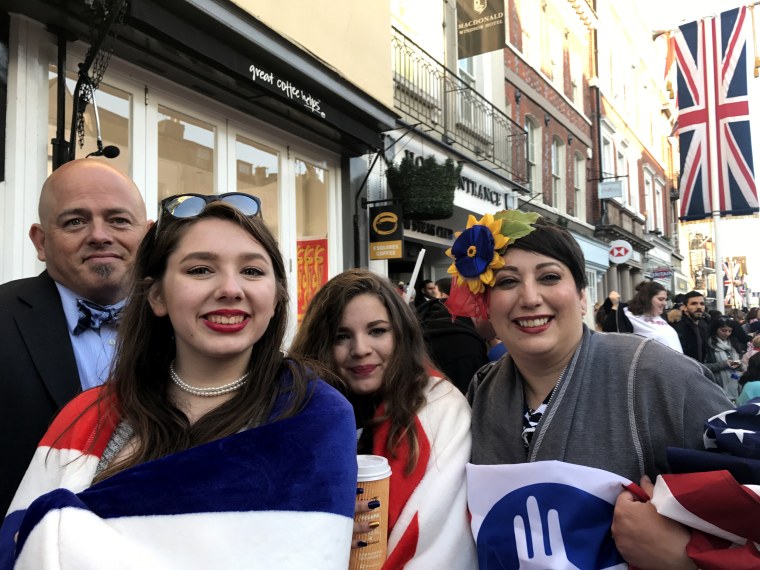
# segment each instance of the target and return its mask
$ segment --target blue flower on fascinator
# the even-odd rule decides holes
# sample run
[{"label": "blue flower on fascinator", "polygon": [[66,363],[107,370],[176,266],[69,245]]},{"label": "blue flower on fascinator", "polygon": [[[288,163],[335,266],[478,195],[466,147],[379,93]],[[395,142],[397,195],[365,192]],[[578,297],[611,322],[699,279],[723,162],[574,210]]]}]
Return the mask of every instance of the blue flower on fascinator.
[{"label": "blue flower on fascinator", "polygon": [[479,220],[470,214],[465,230],[456,234],[456,240],[446,254],[454,260],[447,272],[453,276],[451,293],[445,304],[452,315],[486,318],[487,314],[485,296],[487,291],[486,286],[493,287],[495,280],[494,271],[504,266],[503,255],[510,243],[534,231],[533,223],[540,217],[535,213],[525,213],[514,210],[498,212],[494,215],[486,214]]}]

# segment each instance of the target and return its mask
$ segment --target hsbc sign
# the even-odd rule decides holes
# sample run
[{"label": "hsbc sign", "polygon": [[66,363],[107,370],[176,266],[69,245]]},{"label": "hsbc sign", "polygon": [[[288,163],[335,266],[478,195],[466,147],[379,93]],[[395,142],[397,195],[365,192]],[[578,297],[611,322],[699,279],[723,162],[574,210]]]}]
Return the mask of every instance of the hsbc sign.
[{"label": "hsbc sign", "polygon": [[631,259],[633,252],[633,248],[629,242],[622,240],[615,240],[610,243],[609,254],[609,259],[612,263],[619,264],[624,263]]}]

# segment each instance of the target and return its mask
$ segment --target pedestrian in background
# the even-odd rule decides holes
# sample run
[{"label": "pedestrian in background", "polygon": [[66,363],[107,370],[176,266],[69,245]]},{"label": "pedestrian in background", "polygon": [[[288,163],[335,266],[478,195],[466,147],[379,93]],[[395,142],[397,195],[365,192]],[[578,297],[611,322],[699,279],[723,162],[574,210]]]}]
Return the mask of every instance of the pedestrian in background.
[{"label": "pedestrian in background", "polygon": [[613,291],[605,302],[604,307],[608,312],[603,328],[604,332],[614,332],[633,333],[645,337],[652,338],[678,352],[683,352],[677,333],[663,317],[668,298],[667,291],[660,283],[653,281],[643,281],[636,286],[634,297],[627,303],[619,303],[619,295]]},{"label": "pedestrian in background", "polygon": [[741,359],[746,349],[733,335],[733,329],[730,318],[716,317],[710,323],[705,364],[715,375],[716,379],[730,400],[736,402],[738,395],[738,382],[740,374],[743,370]]},{"label": "pedestrian in background", "polygon": [[677,333],[682,347],[683,353],[693,358],[699,362],[704,362],[706,355],[709,326],[708,321],[705,317],[705,297],[697,291],[691,291],[684,296],[685,308],[685,315],[677,322],[673,326]]}]

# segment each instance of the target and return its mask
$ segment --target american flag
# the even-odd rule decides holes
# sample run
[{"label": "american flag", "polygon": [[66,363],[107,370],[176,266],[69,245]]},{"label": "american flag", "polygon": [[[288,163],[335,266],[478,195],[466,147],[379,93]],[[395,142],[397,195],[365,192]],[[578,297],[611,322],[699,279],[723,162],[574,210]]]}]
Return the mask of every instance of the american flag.
[{"label": "american flag", "polygon": [[703,570],[748,569],[760,569],[760,529],[757,524],[760,513],[760,398],[713,416],[705,424],[704,443],[707,451],[668,448],[668,462],[674,474],[658,476],[651,501],[659,513],[693,529],[687,552],[694,563]]},{"label": "american flag", "polygon": [[[678,66],[677,88],[679,113],[678,124],[681,155],[680,195],[682,220],[697,220],[710,217],[714,209],[719,210],[721,215],[747,215],[758,211],[758,201],[753,166],[750,132],[746,48],[747,7],[740,7],[713,17],[680,26],[680,33],[675,35],[675,49]],[[719,193],[719,204],[712,204],[711,191],[711,180],[716,180]],[[713,165],[717,165],[717,172],[713,172]]]}]

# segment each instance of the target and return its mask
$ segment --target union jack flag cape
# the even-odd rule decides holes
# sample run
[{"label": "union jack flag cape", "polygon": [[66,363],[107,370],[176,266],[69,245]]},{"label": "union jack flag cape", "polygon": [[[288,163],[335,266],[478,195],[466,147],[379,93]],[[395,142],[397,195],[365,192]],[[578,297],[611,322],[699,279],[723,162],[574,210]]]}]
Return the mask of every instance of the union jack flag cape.
[{"label": "union jack flag cape", "polygon": [[98,464],[117,422],[105,422],[96,405],[98,388],[82,393],[61,412],[40,444],[0,531],[0,568],[85,570],[106,568],[183,569],[346,569],[349,558],[356,485],[355,424],[352,408],[342,396],[322,382],[315,382],[309,403],[298,415],[251,429],[128,469],[91,485]]},{"label": "union jack flag cape", "polygon": [[[678,119],[680,150],[680,194],[681,204],[680,219],[685,220],[698,220],[710,217],[716,208],[723,215],[747,215],[758,211],[758,199],[754,173],[750,132],[746,49],[747,7],[741,7],[723,13],[718,16],[683,25],[675,38],[675,52],[678,65],[677,85],[679,114]],[[711,180],[717,180],[719,204],[712,204]],[[712,171],[717,163],[717,173]]]}]

